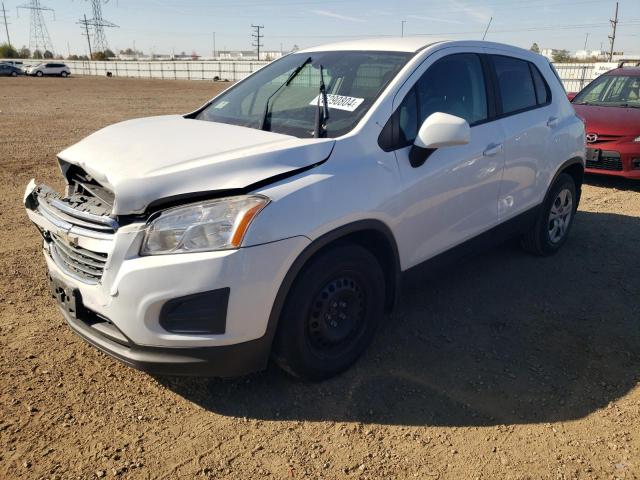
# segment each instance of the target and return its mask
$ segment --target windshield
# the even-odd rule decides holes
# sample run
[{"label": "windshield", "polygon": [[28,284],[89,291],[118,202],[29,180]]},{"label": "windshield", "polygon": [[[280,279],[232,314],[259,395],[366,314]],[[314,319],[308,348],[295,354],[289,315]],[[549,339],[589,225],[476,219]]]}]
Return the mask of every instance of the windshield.
[{"label": "windshield", "polygon": [[[307,138],[314,136],[320,91],[320,66],[322,66],[330,116],[324,127],[326,137],[334,138],[350,131],[364,115],[382,91],[411,57],[410,53],[394,52],[332,51],[291,54],[266,66],[216,99],[197,115],[196,119],[239,125]],[[289,78],[297,69],[301,70],[286,84]]]},{"label": "windshield", "polygon": [[640,108],[640,76],[605,75],[598,78],[591,83],[573,99],[572,103],[577,104],[582,104],[606,106],[620,106]]}]

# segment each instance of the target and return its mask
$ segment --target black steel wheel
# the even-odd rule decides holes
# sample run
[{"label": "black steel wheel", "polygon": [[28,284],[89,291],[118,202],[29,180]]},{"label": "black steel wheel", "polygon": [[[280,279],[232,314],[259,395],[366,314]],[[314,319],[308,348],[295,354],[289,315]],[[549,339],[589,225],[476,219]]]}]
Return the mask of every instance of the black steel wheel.
[{"label": "black steel wheel", "polygon": [[314,257],[298,276],[288,296],[280,319],[274,347],[275,359],[284,369],[295,376],[310,380],[319,380],[333,376],[351,366],[368,346],[383,315],[385,296],[385,285],[383,272],[376,258],[367,250],[357,245],[341,244]]}]

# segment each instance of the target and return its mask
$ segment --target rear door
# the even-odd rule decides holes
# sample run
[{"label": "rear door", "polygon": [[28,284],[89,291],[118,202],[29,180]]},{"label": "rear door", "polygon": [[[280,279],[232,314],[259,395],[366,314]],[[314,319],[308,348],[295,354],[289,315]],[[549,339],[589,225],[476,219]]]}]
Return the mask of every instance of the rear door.
[{"label": "rear door", "polygon": [[546,172],[548,162],[556,162],[555,155],[551,140],[553,132],[560,123],[559,114],[551,101],[551,91],[538,69],[532,62],[504,54],[489,54],[495,80],[497,95],[498,122],[505,135],[504,143],[505,163],[502,183],[498,203],[498,213],[501,221],[508,219],[526,211],[540,203],[546,191],[548,179],[542,172]]},{"label": "rear door", "polygon": [[[487,74],[488,68],[479,50],[454,48],[447,48],[434,53],[416,71],[399,92],[394,103],[396,113],[399,144],[395,151],[403,185],[401,200],[406,209],[398,226],[397,237],[402,249],[408,253],[408,266],[413,266],[493,227],[497,222],[497,201],[504,160],[502,132],[494,120],[494,106]],[[434,151],[422,165],[415,167],[410,164],[409,153],[419,127],[428,116],[436,112],[448,113],[466,119],[472,128],[470,142],[465,145],[440,148]]]}]

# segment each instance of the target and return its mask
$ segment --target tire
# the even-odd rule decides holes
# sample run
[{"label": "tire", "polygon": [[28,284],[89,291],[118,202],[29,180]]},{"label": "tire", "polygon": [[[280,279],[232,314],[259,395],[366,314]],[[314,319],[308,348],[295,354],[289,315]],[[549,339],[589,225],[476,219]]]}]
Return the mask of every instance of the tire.
[{"label": "tire", "polygon": [[37,71],[35,75],[38,77],[42,77],[43,76],[43,72],[41,71]]},{"label": "tire", "polygon": [[314,257],[302,270],[292,286],[282,311],[274,344],[274,354],[276,361],[286,372],[303,379],[316,381],[331,377],[345,370],[355,362],[370,343],[383,316],[385,299],[385,282],[383,272],[377,260],[368,250],[354,244],[340,244]]},{"label": "tire", "polygon": [[17,77],[17,73],[14,71],[12,71],[11,74],[12,77]]},{"label": "tire", "polygon": [[62,72],[61,73],[61,77],[66,78],[68,75],[69,74],[65,71],[64,71]]},{"label": "tire", "polygon": [[567,238],[574,220],[577,208],[576,184],[572,177],[566,173],[562,173],[558,177],[547,194],[534,225],[522,238],[521,242],[524,249],[531,253],[542,256],[546,256],[554,254],[562,247]]}]

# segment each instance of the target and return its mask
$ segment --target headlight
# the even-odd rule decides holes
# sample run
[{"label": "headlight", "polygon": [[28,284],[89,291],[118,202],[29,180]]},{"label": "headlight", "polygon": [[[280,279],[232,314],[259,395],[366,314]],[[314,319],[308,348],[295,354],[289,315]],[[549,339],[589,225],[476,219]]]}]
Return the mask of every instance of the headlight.
[{"label": "headlight", "polygon": [[634,141],[635,142],[640,142],[640,136],[639,136],[635,138]]},{"label": "headlight", "polygon": [[240,196],[217,199],[170,209],[162,212],[148,223],[144,240],[141,250],[141,255],[148,255],[178,253],[197,252],[238,248],[242,242],[245,233],[253,218],[269,203],[269,199],[262,196]]}]

